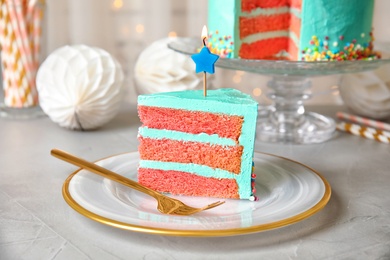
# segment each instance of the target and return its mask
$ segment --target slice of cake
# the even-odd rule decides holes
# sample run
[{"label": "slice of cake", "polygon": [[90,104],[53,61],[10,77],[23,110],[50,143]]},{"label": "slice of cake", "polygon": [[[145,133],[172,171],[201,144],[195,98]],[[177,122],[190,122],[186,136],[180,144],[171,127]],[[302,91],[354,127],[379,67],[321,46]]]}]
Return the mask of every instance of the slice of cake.
[{"label": "slice of cake", "polygon": [[207,97],[203,96],[203,91],[198,90],[140,95],[138,99],[138,112],[142,125],[139,129],[139,143],[140,162],[138,172],[138,182],[157,191],[180,195],[219,197],[223,198],[254,199],[254,186],[252,172],[252,161],[254,150],[254,146],[257,112],[257,104],[250,96],[233,89],[219,89],[207,91]]},{"label": "slice of cake", "polygon": [[210,34],[208,44],[211,51],[223,57],[253,59],[282,59],[311,61],[318,60],[350,60],[378,58],[378,54],[373,51],[372,25],[374,0],[366,0],[360,1],[350,0],[223,0],[209,0],[208,25]]}]

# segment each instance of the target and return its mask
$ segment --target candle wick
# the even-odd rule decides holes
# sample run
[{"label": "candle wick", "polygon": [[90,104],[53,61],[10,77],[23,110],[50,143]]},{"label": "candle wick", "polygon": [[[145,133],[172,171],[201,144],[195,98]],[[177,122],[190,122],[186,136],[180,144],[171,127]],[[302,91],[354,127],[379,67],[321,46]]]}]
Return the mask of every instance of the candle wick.
[{"label": "candle wick", "polygon": [[203,45],[206,46],[206,38],[208,37],[204,37],[203,40]]}]

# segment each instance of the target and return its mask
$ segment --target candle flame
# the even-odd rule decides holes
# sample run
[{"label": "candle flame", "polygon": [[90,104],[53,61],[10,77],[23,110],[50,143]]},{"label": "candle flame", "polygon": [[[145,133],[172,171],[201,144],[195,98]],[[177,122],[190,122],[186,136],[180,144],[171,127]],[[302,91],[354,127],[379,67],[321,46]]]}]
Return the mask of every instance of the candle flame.
[{"label": "candle flame", "polygon": [[208,33],[206,25],[204,25],[202,31],[202,37],[201,35],[202,39],[208,38],[207,37]]}]

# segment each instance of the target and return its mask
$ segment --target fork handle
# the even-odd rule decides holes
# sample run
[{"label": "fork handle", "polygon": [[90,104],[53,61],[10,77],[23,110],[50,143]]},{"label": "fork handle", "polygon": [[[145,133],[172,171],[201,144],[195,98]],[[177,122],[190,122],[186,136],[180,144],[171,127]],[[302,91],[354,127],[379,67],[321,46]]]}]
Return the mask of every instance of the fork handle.
[{"label": "fork handle", "polygon": [[149,195],[157,199],[157,196],[161,196],[161,194],[140,184],[139,183],[125,177],[100,166],[94,163],[90,162],[61,150],[57,149],[51,149],[51,155],[62,160],[70,163],[92,172],[96,174],[127,186]]}]

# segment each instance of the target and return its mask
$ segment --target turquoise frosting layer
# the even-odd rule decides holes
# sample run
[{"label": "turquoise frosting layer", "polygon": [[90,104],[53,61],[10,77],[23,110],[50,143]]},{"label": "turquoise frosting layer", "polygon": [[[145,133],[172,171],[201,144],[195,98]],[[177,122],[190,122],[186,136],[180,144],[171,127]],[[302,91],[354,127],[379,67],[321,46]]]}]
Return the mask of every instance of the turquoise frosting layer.
[{"label": "turquoise frosting layer", "polygon": [[207,177],[220,178],[235,179],[238,175],[225,170],[217,169],[212,168],[208,166],[189,163],[189,164],[180,163],[172,162],[166,162],[146,160],[141,160],[139,166],[145,168],[167,170],[183,171],[185,172],[194,173],[199,176]]},{"label": "turquoise frosting layer", "polygon": [[171,92],[158,93],[147,95],[138,95],[138,105],[163,107],[170,108],[217,113],[242,116],[253,113],[255,110],[257,114],[257,102],[253,100],[250,96],[234,89],[228,88],[222,88],[220,89],[207,91],[207,96],[205,97],[202,90],[194,90]]},{"label": "turquoise frosting layer", "polygon": [[180,141],[200,142],[205,143],[209,143],[214,145],[231,146],[235,146],[236,142],[232,139],[219,137],[217,134],[209,135],[204,133],[198,134],[191,134],[178,131],[166,130],[156,129],[144,127],[140,127],[139,130],[139,134],[144,137],[155,139],[163,139],[167,138]]},{"label": "turquoise frosting layer", "polygon": [[[236,175],[230,173],[222,176],[228,176],[233,175],[239,187],[239,194],[241,199],[247,199],[252,195],[251,186],[252,158],[253,158],[257,113],[257,102],[253,100],[250,96],[234,89],[219,89],[215,90],[209,90],[204,98],[202,90],[194,90],[174,92],[158,93],[147,95],[140,95],[138,98],[138,105],[143,106],[150,106],[189,110],[190,111],[199,111],[242,116],[244,119],[241,134],[239,138],[239,145],[243,146],[243,153],[241,159],[242,164],[240,174]],[[234,140],[201,134],[200,136],[185,134],[186,133],[179,134],[170,130],[170,132],[165,132],[167,138],[183,138],[195,140],[200,140],[204,142],[230,143],[235,141]],[[205,168],[194,166],[186,166],[189,164],[184,164],[180,166],[180,171],[185,171],[202,175]],[[163,132],[159,133],[150,129],[140,128],[140,134],[145,133],[151,137],[161,138]],[[163,164],[174,167],[174,163],[170,164]],[[141,166],[145,165],[145,161],[141,161]],[[162,164],[155,164],[162,168]],[[221,170],[216,172],[225,172]],[[211,170],[216,173],[214,169]]]}]

